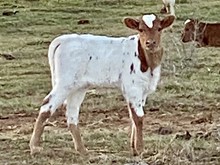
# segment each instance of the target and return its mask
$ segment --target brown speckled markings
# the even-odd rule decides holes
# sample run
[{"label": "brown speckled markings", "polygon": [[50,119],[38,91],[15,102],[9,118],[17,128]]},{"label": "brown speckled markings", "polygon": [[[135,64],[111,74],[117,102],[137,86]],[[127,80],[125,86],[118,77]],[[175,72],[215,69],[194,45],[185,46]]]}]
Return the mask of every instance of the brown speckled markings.
[{"label": "brown speckled markings", "polygon": [[133,62],[130,66],[130,74],[135,73],[134,66]]},{"label": "brown speckled markings", "polygon": [[175,18],[174,16],[169,16],[161,20],[156,16],[156,18],[153,22],[153,28],[149,28],[142,19],[138,20],[135,21],[137,22],[131,22],[131,20],[127,20],[127,26],[136,30],[138,30],[139,34],[138,47],[138,58],[140,59],[141,63],[141,68],[140,68],[142,72],[146,72],[149,66],[151,69],[151,73],[161,62],[163,53],[163,49],[161,45],[161,38],[162,30],[172,24]]},{"label": "brown speckled markings", "polygon": [[[140,66],[140,70],[143,72],[147,72],[150,67],[150,72],[152,77],[153,76],[153,72],[156,67],[160,65],[161,65],[163,53],[163,48],[161,45],[161,38],[162,30],[165,28],[170,27],[173,22],[175,18],[175,16],[168,16],[161,20],[160,20],[156,15],[155,20],[152,21],[153,27],[148,27],[143,19],[136,20],[126,19],[125,20],[126,25],[130,28],[137,30],[139,34],[139,39],[137,44],[138,48],[138,57],[140,61],[141,65]],[[133,153],[133,155],[139,155],[143,150],[143,137],[142,133],[143,123],[143,116],[138,116],[137,113],[138,107],[136,107],[130,103],[128,103],[128,107],[130,115],[130,117],[132,121],[131,142],[131,149]],[[130,73],[131,75],[134,71],[134,67],[133,62],[130,66]],[[149,15],[151,18],[155,16],[153,15]],[[133,85],[134,84],[134,80],[132,80]],[[150,21],[148,24],[151,25]]]},{"label": "brown speckled markings", "polygon": [[[117,87],[122,91],[127,102],[132,125],[131,144],[131,148],[133,155],[138,155],[142,153],[143,149],[143,136],[142,134],[144,113],[143,108],[146,99],[149,94],[155,91],[160,77],[160,68],[163,51],[160,40],[163,29],[171,25],[174,20],[175,16],[168,16],[161,20],[160,18],[153,14],[142,16],[140,19],[126,18],[124,20],[125,25],[130,28],[138,31],[138,35],[117,38],[113,37],[91,35],[91,34],[78,35],[78,34],[63,35],[53,40],[50,46],[48,55],[52,78],[53,88],[45,98],[41,107],[39,115],[35,124],[33,133],[30,142],[31,155],[41,150],[39,146],[40,139],[44,129],[44,123],[56,110],[60,106],[65,102],[67,106],[66,114],[68,127],[71,133],[75,145],[75,149],[82,154],[86,154],[86,149],[81,138],[78,122],[79,118],[80,107],[84,99],[86,92],[90,87],[107,86]],[[84,42],[87,48],[81,47]],[[153,72],[155,76],[152,77]]]}]

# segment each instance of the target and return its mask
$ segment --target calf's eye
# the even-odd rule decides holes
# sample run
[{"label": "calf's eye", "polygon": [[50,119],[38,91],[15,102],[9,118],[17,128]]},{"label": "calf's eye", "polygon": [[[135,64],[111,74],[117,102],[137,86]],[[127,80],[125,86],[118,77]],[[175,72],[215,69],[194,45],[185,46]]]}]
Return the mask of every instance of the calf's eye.
[{"label": "calf's eye", "polygon": [[158,31],[161,31],[162,30],[161,26],[159,29],[158,27]]},{"label": "calf's eye", "polygon": [[139,32],[143,32],[143,29],[139,29]]}]

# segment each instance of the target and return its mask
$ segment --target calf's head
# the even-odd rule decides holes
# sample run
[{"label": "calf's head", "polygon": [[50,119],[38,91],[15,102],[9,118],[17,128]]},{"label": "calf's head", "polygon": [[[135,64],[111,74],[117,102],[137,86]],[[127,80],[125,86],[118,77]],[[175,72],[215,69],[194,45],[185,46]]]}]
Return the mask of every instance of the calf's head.
[{"label": "calf's head", "polygon": [[144,15],[140,18],[139,19],[127,18],[124,19],[124,22],[127,27],[131,29],[137,30],[139,34],[140,40],[141,45],[144,50],[148,51],[153,52],[157,51],[160,47],[160,41],[163,28],[164,29],[170,26],[173,22],[175,18],[176,17],[171,15],[164,18],[165,19],[160,19],[157,15],[153,14],[147,14],[149,15]]},{"label": "calf's head", "polygon": [[184,24],[185,24],[184,31],[183,29],[182,36],[182,42],[186,42],[195,41],[197,37],[196,34],[196,30],[198,23],[198,21],[193,19],[190,19],[186,20]]}]

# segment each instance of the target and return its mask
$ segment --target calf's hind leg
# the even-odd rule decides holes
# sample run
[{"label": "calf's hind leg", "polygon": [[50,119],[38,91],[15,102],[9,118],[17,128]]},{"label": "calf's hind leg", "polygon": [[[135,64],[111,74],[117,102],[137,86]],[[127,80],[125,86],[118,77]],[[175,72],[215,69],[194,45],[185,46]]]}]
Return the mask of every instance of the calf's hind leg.
[{"label": "calf's hind leg", "polygon": [[75,148],[80,154],[84,155],[88,152],[87,151],[82,141],[78,124],[79,113],[81,104],[83,102],[86,92],[86,90],[85,89],[81,89],[76,91],[75,91],[68,96],[67,101],[67,110],[66,114],[68,127],[73,139]]},{"label": "calf's hind leg", "polygon": [[65,90],[52,90],[45,98],[42,105],[40,109],[40,111],[35,124],[34,127],[34,129],[30,140],[29,147],[30,145],[31,154],[34,154],[38,152],[42,149],[40,146],[40,139],[44,129],[44,123],[56,110],[63,102],[66,98],[66,95],[69,93]]}]

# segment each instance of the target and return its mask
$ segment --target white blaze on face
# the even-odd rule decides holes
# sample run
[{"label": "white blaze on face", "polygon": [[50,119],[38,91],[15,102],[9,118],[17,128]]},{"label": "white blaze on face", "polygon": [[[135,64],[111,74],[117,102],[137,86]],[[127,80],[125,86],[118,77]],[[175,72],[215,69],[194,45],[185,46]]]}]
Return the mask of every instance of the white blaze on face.
[{"label": "white blaze on face", "polygon": [[153,14],[149,14],[151,15],[144,15],[142,18],[146,25],[150,28],[154,27],[153,26],[153,22],[156,18],[157,17]]},{"label": "white blaze on face", "polygon": [[190,19],[187,19],[184,24],[185,24],[185,25],[191,21]]}]

